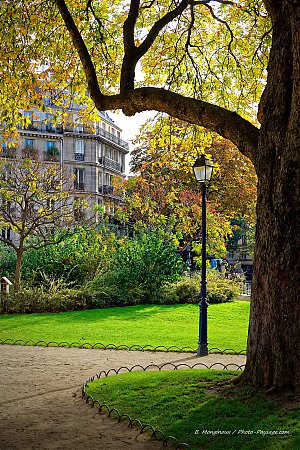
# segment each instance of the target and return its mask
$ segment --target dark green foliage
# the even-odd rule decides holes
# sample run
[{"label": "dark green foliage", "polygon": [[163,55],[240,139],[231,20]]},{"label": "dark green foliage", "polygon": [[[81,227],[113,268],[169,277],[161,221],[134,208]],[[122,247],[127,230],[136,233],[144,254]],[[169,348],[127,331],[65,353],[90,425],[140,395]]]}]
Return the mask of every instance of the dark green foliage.
[{"label": "dark green foliage", "polygon": [[59,288],[56,292],[54,292],[42,286],[38,288],[33,289],[29,288],[23,288],[17,293],[6,295],[0,295],[0,311],[3,313],[24,313],[55,312],[74,311],[100,307],[98,303],[90,292],[84,289]]},{"label": "dark green foliage", "polygon": [[155,302],[156,295],[163,283],[175,281],[179,278],[183,270],[183,263],[181,257],[177,254],[174,244],[165,240],[159,233],[145,233],[130,237],[118,237],[116,233],[104,227],[98,231],[91,228],[77,227],[70,231],[61,232],[56,238],[60,243],[36,250],[31,248],[24,254],[22,274],[27,283],[27,287],[23,287],[19,295],[11,295],[3,299],[1,311],[14,313],[25,312],[59,311],[101,307],[117,305],[121,306]]},{"label": "dark green foliage", "polygon": [[[60,243],[39,249],[29,249],[24,253],[22,275],[25,282],[19,294],[3,297],[0,303],[0,311],[7,313],[21,313],[66,311],[116,306],[157,303],[165,304],[186,303],[198,303],[200,294],[200,277],[182,277],[184,266],[183,260],[176,251],[175,243],[169,241],[159,232],[142,233],[132,237],[120,236],[105,226],[98,229],[78,226],[68,231],[62,231],[55,237]],[[208,271],[208,289],[207,298],[210,303],[220,303],[236,299],[239,293],[238,283],[226,279],[216,271]],[[0,251],[3,275],[13,273],[14,254],[2,245]]]},{"label": "dark green foliage", "polygon": [[124,238],[117,241],[114,254],[110,261],[111,265],[108,271],[100,273],[92,284],[93,289],[97,292],[97,296],[101,298],[111,298],[112,304],[119,305],[123,305],[145,303],[150,303],[155,301],[156,294],[160,289],[163,283],[177,280],[183,272],[183,263],[181,258],[176,254],[174,245],[166,240],[158,233],[143,233],[131,238]]},{"label": "dark green foliage", "polygon": [[13,249],[4,244],[5,243],[0,242],[0,276],[5,276],[13,280],[16,262],[16,254]]},{"label": "dark green foliage", "polygon": [[37,284],[43,281],[44,275],[58,279],[62,278],[66,282],[71,283],[76,286],[84,283],[94,278],[97,271],[105,268],[107,258],[102,255],[108,245],[102,235],[92,228],[79,226],[67,231],[60,232],[56,239],[61,241],[59,244],[51,245],[38,250],[30,249],[24,254],[23,261],[23,269],[22,274],[24,278]]}]

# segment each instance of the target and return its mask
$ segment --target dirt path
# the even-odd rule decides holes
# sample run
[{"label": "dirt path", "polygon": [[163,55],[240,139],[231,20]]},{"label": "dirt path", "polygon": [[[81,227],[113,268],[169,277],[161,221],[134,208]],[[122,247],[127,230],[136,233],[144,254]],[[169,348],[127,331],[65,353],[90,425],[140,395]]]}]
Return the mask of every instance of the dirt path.
[{"label": "dirt path", "polygon": [[[196,355],[177,353],[163,353],[103,350],[31,347],[0,345],[0,450],[7,450],[47,450],[121,450],[125,449],[138,450],[153,450],[163,448],[160,443],[150,441],[148,435],[139,435],[139,432],[98,413],[81,399],[80,389],[84,381],[102,370],[124,366],[130,367],[136,364],[144,366],[153,363],[158,365],[168,362],[194,364],[200,360]],[[201,359],[206,365],[216,362],[245,364],[245,356],[210,355]]]}]

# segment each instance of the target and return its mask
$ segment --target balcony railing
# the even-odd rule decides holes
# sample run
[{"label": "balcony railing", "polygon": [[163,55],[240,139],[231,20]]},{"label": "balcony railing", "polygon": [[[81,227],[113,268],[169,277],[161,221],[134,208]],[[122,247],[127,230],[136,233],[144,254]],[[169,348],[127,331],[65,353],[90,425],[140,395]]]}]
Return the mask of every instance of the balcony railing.
[{"label": "balcony railing", "polygon": [[15,158],[16,156],[16,149],[3,148],[1,149],[0,147],[0,157],[3,158]]},{"label": "balcony railing", "polygon": [[97,128],[95,132],[92,128],[87,126],[75,127],[66,126],[64,129],[65,132],[67,132],[79,134],[85,134],[89,135],[100,136],[106,139],[111,142],[113,142],[117,144],[127,150],[129,149],[129,144],[121,139],[117,136],[104,130],[101,128]]},{"label": "balcony railing", "polygon": [[110,159],[110,158],[103,156],[104,157],[99,157],[99,163],[106,167],[119,172],[122,172],[122,165],[119,163],[115,161]]},{"label": "balcony railing", "polygon": [[100,128],[99,127],[95,133],[107,139],[108,140],[113,142],[128,150],[129,148],[129,144],[121,139],[117,136],[112,134],[112,133],[107,132],[107,131]]},{"label": "balcony railing", "polygon": [[51,161],[58,162],[60,159],[60,155],[58,154],[54,154],[54,152],[52,152],[44,151],[44,161]]},{"label": "balcony railing", "polygon": [[75,160],[78,161],[83,161],[85,160],[85,156],[84,153],[79,153],[75,152]]},{"label": "balcony railing", "polygon": [[64,132],[79,134],[85,134],[89,135],[100,136],[118,145],[127,150],[129,149],[129,144],[117,136],[104,130],[101,128],[97,128],[96,131],[90,127],[86,126],[79,126],[75,127],[67,126],[63,127],[61,126],[55,126],[51,124],[46,124],[40,121],[35,121],[23,128],[20,124],[17,128],[30,131],[40,131],[52,133],[57,134],[61,134]]},{"label": "balcony railing", "polygon": [[40,131],[52,133],[57,134],[62,134],[63,132],[63,128],[60,126],[54,126],[51,124],[46,124],[40,121],[34,121],[34,122],[30,124],[25,127],[18,126],[19,129],[22,129],[30,131]]},{"label": "balcony railing", "polygon": [[99,186],[99,193],[101,193],[103,195],[113,195],[114,193],[114,187],[112,186],[106,185],[102,185],[104,186]]},{"label": "balcony railing", "polygon": [[75,181],[74,184],[74,189],[80,191],[84,191],[85,189],[85,183],[81,182],[79,182]]}]

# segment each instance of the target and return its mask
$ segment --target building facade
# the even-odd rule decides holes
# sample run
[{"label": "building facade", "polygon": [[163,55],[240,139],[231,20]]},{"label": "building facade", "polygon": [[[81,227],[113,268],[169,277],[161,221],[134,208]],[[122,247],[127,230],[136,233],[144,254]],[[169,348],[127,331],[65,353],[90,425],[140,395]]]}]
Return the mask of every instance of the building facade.
[{"label": "building facade", "polygon": [[117,194],[113,186],[113,177],[125,178],[125,157],[129,150],[129,144],[121,138],[122,131],[115,123],[106,112],[99,113],[99,121],[84,125],[79,122],[78,117],[79,110],[74,109],[68,112],[67,124],[60,126],[51,122],[52,115],[35,110],[23,113],[28,119],[29,125],[24,128],[19,128],[20,137],[19,150],[8,148],[4,142],[0,158],[12,158],[20,149],[27,156],[31,157],[38,156],[40,160],[60,162],[62,169],[74,179],[74,197],[86,194],[90,204],[103,205],[112,205],[122,200]]}]

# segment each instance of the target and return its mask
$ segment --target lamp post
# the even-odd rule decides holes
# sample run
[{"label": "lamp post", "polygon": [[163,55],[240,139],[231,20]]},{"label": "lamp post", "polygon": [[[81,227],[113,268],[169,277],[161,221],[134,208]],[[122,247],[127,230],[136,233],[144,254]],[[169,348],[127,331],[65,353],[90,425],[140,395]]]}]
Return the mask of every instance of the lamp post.
[{"label": "lamp post", "polygon": [[207,314],[208,304],[206,300],[206,283],[207,285],[206,276],[206,197],[207,185],[211,179],[214,167],[212,161],[211,161],[203,156],[198,157],[193,167],[194,173],[197,181],[201,183],[202,191],[202,257],[201,280],[201,287],[199,307],[200,307],[199,333],[198,352],[198,356],[204,356],[208,355],[207,325]]}]

